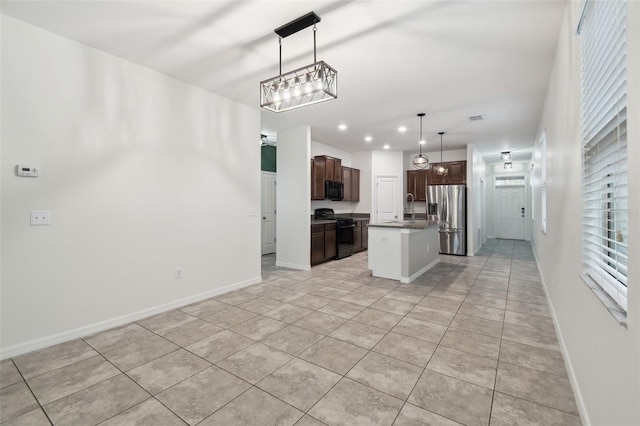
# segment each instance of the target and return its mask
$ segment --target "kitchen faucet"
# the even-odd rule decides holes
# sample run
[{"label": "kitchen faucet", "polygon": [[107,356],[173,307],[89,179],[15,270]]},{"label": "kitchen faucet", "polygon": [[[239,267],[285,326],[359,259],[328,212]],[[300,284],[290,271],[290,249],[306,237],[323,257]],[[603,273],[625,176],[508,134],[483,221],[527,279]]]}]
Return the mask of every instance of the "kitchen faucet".
[{"label": "kitchen faucet", "polygon": [[[406,206],[407,204],[407,212],[411,214],[411,223],[415,223],[415,198],[413,194],[408,192],[405,198]],[[410,199],[411,204],[409,204],[406,200],[406,198],[411,198],[411,201]]]}]

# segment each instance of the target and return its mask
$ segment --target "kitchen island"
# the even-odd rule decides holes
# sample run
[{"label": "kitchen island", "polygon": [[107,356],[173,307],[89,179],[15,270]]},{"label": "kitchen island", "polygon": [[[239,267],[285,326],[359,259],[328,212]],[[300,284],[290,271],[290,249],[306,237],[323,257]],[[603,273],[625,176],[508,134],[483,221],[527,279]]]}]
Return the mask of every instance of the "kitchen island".
[{"label": "kitchen island", "polygon": [[433,221],[418,220],[414,222],[405,221],[401,222],[384,222],[369,224],[368,247],[368,266],[373,276],[397,280],[403,283],[411,283],[439,262],[439,247],[438,232],[439,222]]}]

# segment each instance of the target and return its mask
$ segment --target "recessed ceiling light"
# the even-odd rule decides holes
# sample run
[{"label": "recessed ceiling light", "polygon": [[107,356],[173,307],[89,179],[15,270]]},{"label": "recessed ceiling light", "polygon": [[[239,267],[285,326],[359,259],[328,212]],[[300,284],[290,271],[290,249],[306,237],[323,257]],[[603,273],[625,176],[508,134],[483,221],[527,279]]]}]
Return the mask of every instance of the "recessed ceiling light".
[{"label": "recessed ceiling light", "polygon": [[372,137],[370,136],[366,136],[365,139],[366,142],[370,142],[372,141]]},{"label": "recessed ceiling light", "polygon": [[422,145],[426,144],[426,141],[424,140],[420,140],[420,145]]},{"label": "recessed ceiling light", "polygon": [[382,147],[387,150],[391,147],[387,144],[386,144]]},{"label": "recessed ceiling light", "polygon": [[404,126],[400,126],[398,129],[399,132],[403,133],[407,131],[407,128]]},{"label": "recessed ceiling light", "polygon": [[345,124],[340,124],[338,127],[338,129],[343,131],[347,129],[347,125]]}]

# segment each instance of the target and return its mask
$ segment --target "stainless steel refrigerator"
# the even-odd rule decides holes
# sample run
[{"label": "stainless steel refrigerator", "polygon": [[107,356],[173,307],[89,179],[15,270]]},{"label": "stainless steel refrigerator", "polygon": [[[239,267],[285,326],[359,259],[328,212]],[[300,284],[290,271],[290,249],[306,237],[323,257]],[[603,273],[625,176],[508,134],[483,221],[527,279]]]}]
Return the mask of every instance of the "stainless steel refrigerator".
[{"label": "stainless steel refrigerator", "polygon": [[443,254],[466,255],[466,185],[426,185],[427,203],[427,213],[429,219],[435,219],[443,222],[439,230],[439,251]]}]

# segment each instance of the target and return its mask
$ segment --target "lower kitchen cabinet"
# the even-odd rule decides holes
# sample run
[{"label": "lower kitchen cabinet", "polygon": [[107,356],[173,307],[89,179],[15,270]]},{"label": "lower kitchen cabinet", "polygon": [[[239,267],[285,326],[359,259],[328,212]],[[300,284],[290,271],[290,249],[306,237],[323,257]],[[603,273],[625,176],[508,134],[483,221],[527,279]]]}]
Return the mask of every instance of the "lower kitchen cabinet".
[{"label": "lower kitchen cabinet", "polygon": [[337,244],[336,240],[337,236],[336,225],[335,223],[331,223],[327,224],[323,224],[311,225],[311,265],[315,265],[335,258],[337,254]]},{"label": "lower kitchen cabinet", "polygon": [[337,244],[336,237],[337,239],[336,223],[332,224],[325,224],[324,245],[324,259],[328,260],[336,257],[337,253]]},{"label": "lower kitchen cabinet", "polygon": [[369,219],[365,220],[356,220],[355,224],[354,233],[354,252],[362,251],[367,249],[368,245],[368,227]]}]

